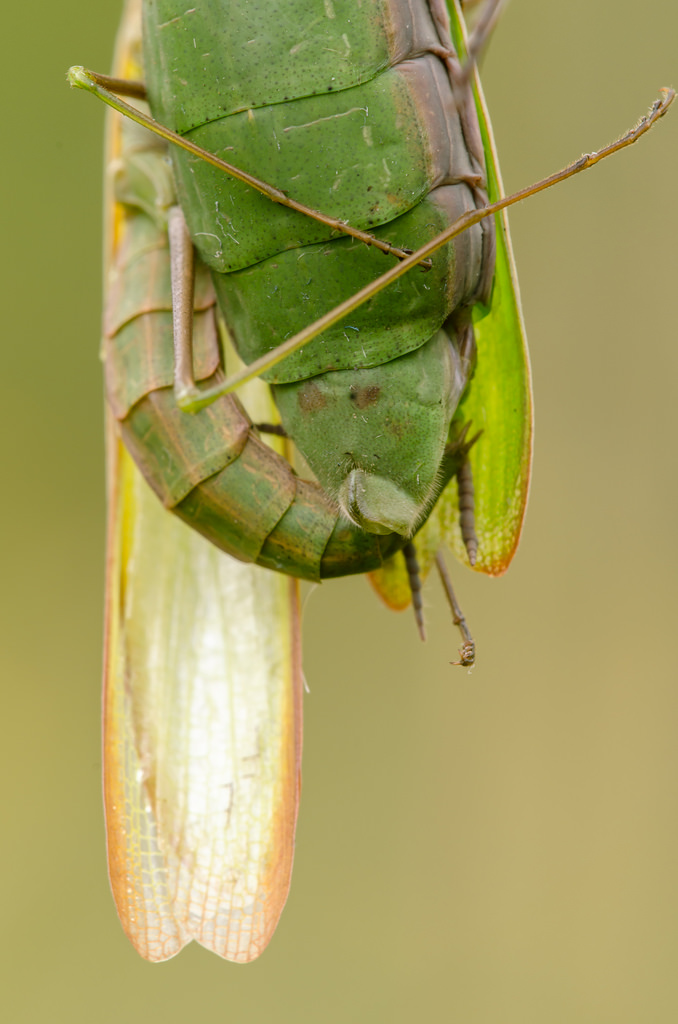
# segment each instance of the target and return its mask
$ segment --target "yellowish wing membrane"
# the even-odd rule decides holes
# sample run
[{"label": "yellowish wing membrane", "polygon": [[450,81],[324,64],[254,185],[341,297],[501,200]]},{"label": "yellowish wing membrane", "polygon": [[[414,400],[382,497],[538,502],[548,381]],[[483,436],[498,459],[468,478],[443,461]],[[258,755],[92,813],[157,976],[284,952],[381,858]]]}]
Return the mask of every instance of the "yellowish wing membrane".
[{"label": "yellowish wing membrane", "polygon": [[[301,680],[298,591],[296,581],[228,558],[160,506],[119,441],[111,416],[107,427],[109,504],[104,712],[104,788],[110,880],[122,926],[140,954],[151,961],[167,960],[193,939],[229,960],[246,963],[259,955],[270,940],[286,899],[291,872],[298,801],[301,746]],[[119,39],[115,73],[120,77],[138,77],[139,1],[128,2]],[[112,263],[126,229],[125,208],[111,202],[107,259]],[[113,160],[119,151],[119,125],[111,119],[108,156]],[[271,403],[266,389],[258,400]]]}]

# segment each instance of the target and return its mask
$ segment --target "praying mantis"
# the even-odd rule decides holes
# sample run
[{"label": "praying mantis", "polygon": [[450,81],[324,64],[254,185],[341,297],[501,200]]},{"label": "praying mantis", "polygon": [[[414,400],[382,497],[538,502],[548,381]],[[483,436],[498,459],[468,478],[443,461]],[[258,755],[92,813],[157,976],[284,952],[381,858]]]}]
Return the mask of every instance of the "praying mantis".
[{"label": "praying mantis", "polygon": [[[164,145],[117,121],[111,136],[110,282],[104,346],[109,404],[109,532],[106,677],[105,786],[111,879],[123,927],[147,959],[165,960],[192,939],[239,963],[257,957],[269,940],[286,899],[292,862],[301,748],[301,684],[297,579],[367,572],[388,604],[408,604],[444,542],[476,569],[496,576],[506,570],[518,543],[527,496],[532,425],[529,365],[492,141],[457,5],[422,2],[411,25],[399,4],[358,5],[336,29],[338,6],[325,4],[317,51],[298,43],[310,79],[299,89],[303,118],[288,100],[296,81],[282,59],[296,48],[285,22],[264,38],[248,10],[231,5],[221,21],[206,3],[185,12],[166,4],[147,3],[145,65],[153,67],[154,113],[213,149],[248,149],[237,135],[256,140],[253,159],[273,166],[283,139],[294,138],[289,181],[273,183],[285,194],[315,159],[325,173],[310,183],[310,210],[322,192],[342,194],[343,165],[323,140],[307,151],[296,143],[299,128],[350,127],[338,149],[356,159],[358,139],[381,160],[381,193],[361,178],[355,189],[363,205],[319,228],[313,216],[266,205],[249,180],[232,192],[199,153],[180,158],[170,174]],[[386,244],[388,260],[411,270],[314,338],[302,334],[309,310],[370,286],[380,254],[366,237],[340,237],[351,222]],[[127,81],[142,77],[138,3],[131,2],[123,20],[116,74]],[[241,404],[226,392],[231,342],[247,362],[273,358]],[[172,284],[175,249],[191,253],[199,250],[182,314]],[[377,56],[361,56],[354,78],[340,79],[356,44],[348,29],[359,12],[367,17],[354,39],[373,41]],[[232,73],[211,96],[209,111],[198,116],[185,99],[202,95],[181,60],[204,81]],[[224,120],[238,122],[225,144],[202,138],[219,120],[229,88],[237,93]],[[415,433],[422,416],[399,418],[414,391],[433,423],[421,437]],[[401,138],[412,121],[419,125],[405,157],[405,179],[393,182]],[[291,438],[320,482],[304,480],[288,462]],[[385,115],[369,119],[388,100],[393,108],[393,140],[376,139]],[[386,66],[398,77],[394,92],[364,96],[364,83],[382,85]],[[253,99],[250,69],[264,68],[264,100]],[[154,499],[129,459],[128,450],[165,507],[180,516],[174,521]],[[412,145],[421,148],[422,180],[411,181]],[[449,128],[444,145],[430,135],[429,115]],[[653,109],[642,130],[664,113],[673,97],[669,93]],[[473,663],[473,643],[465,633],[461,663]],[[181,347],[181,316],[193,324],[192,338]],[[320,59],[342,41],[336,69]],[[173,211],[180,209],[177,246],[170,248]],[[270,444],[262,439],[282,415],[283,428]],[[237,63],[252,41],[254,57],[244,70]],[[448,193],[436,210],[428,198],[436,188]],[[229,60],[217,52],[220,33],[231,48]],[[457,236],[439,240],[443,229],[460,221]],[[432,97],[443,91],[441,110],[431,115]],[[497,219],[493,230],[486,208],[494,200]],[[412,568],[412,534],[418,549],[418,566]],[[316,74],[337,85],[322,89]],[[244,564],[222,558],[218,546]]]}]

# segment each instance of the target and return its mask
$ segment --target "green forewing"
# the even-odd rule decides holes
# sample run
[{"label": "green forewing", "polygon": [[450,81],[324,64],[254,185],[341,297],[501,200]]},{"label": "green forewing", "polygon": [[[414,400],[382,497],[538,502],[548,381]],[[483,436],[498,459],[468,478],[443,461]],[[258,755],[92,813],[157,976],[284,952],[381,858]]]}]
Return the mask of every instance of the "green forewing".
[{"label": "green forewing", "polygon": [[[471,420],[471,432],[484,431],[470,453],[475,488],[476,524],[479,546],[475,570],[498,576],[508,568],[519,541],[528,494],[532,441],[532,403],[529,362],[518,287],[506,216],[504,212],[496,215],[497,243],[495,278],[489,311],[483,316],[481,310],[475,325],[477,348],[477,368],[456,420],[461,424]],[[452,483],[446,490],[433,513],[456,557],[469,564],[460,533],[456,485]],[[490,203],[500,197],[503,191],[490,123],[480,85],[476,80],[474,91],[486,158]],[[465,53],[464,29],[457,0],[448,0],[453,41],[459,53]]]},{"label": "green forewing", "polygon": [[[516,273],[512,255],[506,212],[496,215],[496,267],[489,309],[475,307],[474,325],[477,348],[477,368],[454,421],[459,431],[470,420],[470,435],[483,431],[470,453],[475,490],[476,531],[479,544],[475,570],[497,576],[507,570],[519,541],[528,494],[532,439],[532,403],[529,362]],[[459,525],[457,482],[451,481],[416,538],[418,557],[423,577],[429,572],[440,538],[445,540],[460,561],[469,564]],[[384,601],[396,609],[407,604],[408,586],[404,558],[397,552],[382,569],[369,574],[371,582]],[[482,91],[476,77],[474,91],[487,168],[489,200],[493,201],[503,194],[494,141]],[[466,53],[465,29],[457,0],[448,0],[452,37],[458,54]]]}]

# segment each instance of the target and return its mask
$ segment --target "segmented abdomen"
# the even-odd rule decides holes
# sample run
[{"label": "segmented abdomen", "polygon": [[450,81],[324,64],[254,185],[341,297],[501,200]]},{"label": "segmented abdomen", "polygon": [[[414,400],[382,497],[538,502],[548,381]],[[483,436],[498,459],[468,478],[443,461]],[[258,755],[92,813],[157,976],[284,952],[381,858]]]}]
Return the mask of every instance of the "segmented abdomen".
[{"label": "segmented abdomen", "polygon": [[[404,538],[372,536],[339,519],[335,508],[318,485],[298,478],[287,462],[261,440],[238,399],[227,396],[193,416],[178,409],[172,388],[174,363],[169,253],[166,230],[146,211],[154,209],[138,191],[138,177],[155,182],[163,181],[164,151],[151,142],[140,150],[134,126],[125,126],[124,133],[133,140],[132,155],[124,152],[117,168],[118,194],[124,198],[120,236],[109,283],[104,329],[104,353],[107,395],[125,444],[151,487],[166,506],[227,553],[294,576],[310,579],[366,572],[378,566],[404,543]],[[221,349],[217,330],[215,298],[207,268],[197,261],[194,324],[194,369],[198,381],[212,381],[221,375]]]},{"label": "segmented abdomen", "polygon": [[[469,90],[454,86],[459,65],[452,48],[444,0],[376,0],[360,3],[301,0],[275,6],[268,0],[217,0],[199,9],[171,0],[149,0],[145,8],[144,45],[150,103],[155,117],[230,162],[284,190],[299,201],[406,248],[416,249],[463,213],[485,202],[482,146]],[[280,343],[382,273],[391,263],[380,253],[272,202],[199,160],[179,151],[172,153],[180,199],[196,247],[213,271],[220,306],[241,356],[247,363]],[[270,382],[282,383],[307,378],[327,370],[377,366],[426,344],[454,310],[487,297],[493,269],[493,227],[486,220],[437,253],[430,273],[413,272],[263,376]]]}]

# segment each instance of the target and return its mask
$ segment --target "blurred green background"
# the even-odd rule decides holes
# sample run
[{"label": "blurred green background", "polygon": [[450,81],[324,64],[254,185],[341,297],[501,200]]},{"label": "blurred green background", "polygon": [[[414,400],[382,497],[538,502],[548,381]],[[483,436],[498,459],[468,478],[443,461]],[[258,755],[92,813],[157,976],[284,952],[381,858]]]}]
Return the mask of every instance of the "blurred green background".
[{"label": "blurred green background", "polygon": [[[507,578],[492,582],[458,568],[455,581],[479,648],[473,674],[449,667],[459,645],[435,582],[427,588],[430,643],[419,644],[412,621],[383,610],[361,578],[329,584],[314,592],[306,605],[304,787],[292,892],[275,939],[261,960],[248,967],[231,966],[195,946],[163,966],[139,960],[118,925],[107,885],[100,789],[99,708],[104,526],[101,383],[99,363],[102,109],[91,98],[68,90],[63,73],[72,62],[108,68],[119,3],[65,0],[57,5],[13,4],[4,12],[2,209],[4,326],[2,561],[2,918],[0,964],[3,1019],[19,1022],[312,1022],[448,1020],[474,1024],[632,1024],[678,1020],[678,675],[676,641],[678,547],[676,279],[678,108],[638,147],[512,212],[512,228],[533,361],[537,423],[533,489],[522,547]],[[661,85],[678,85],[678,5],[671,1],[589,0],[512,0],[486,56],[483,75],[508,191],[522,186],[619,134],[646,110]]]}]

